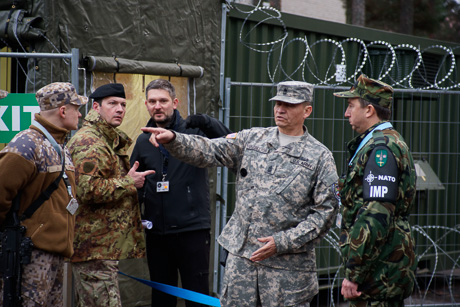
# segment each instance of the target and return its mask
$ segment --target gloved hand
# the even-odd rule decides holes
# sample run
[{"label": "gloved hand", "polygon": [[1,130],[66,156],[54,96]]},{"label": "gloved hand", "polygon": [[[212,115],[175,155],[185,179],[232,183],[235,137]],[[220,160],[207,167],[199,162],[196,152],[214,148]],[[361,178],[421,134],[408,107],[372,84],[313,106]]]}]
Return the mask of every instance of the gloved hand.
[{"label": "gloved hand", "polygon": [[198,114],[188,116],[185,121],[186,123],[186,128],[205,128],[205,127],[207,123],[207,118],[203,115],[198,113]]}]

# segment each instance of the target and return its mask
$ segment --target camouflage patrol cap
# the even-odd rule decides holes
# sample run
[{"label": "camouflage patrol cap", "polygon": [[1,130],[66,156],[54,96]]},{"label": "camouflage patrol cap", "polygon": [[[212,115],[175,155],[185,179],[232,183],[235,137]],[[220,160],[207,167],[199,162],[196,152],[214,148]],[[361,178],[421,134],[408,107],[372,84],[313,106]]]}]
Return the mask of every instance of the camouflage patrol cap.
[{"label": "camouflage patrol cap", "polygon": [[56,82],[45,86],[38,90],[36,94],[36,98],[39,105],[41,111],[51,110],[62,106],[67,104],[71,104],[79,106],[84,105],[88,102],[87,97],[81,96],[76,93],[75,87],[70,83],[60,82]]},{"label": "camouflage patrol cap", "polygon": [[8,93],[8,92],[4,90],[0,90],[0,99],[2,99],[6,97],[7,97]]},{"label": "camouflage patrol cap", "polygon": [[277,88],[277,95],[270,99],[270,101],[280,101],[293,104],[299,104],[305,102],[312,102],[313,97],[313,93],[314,85],[305,82],[295,81],[286,81],[278,83]]},{"label": "camouflage patrol cap", "polygon": [[373,104],[382,106],[386,108],[391,109],[391,105],[393,92],[393,88],[389,85],[383,82],[368,77],[363,74],[357,79],[357,82],[353,85],[349,91],[341,92],[334,93],[335,96],[345,98],[361,98]]}]

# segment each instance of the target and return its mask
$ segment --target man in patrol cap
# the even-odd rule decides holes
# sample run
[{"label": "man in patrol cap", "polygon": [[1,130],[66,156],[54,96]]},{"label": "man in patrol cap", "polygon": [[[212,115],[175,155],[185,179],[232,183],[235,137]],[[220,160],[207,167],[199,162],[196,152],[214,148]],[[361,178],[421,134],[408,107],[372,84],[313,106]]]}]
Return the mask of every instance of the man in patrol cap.
[{"label": "man in patrol cap", "polygon": [[126,111],[126,97],[123,85],[118,83],[110,83],[97,88],[89,97],[93,99],[93,108],[86,116],[82,127],[72,138],[69,143],[69,148],[76,167],[77,196],[80,206],[76,219],[75,239],[74,243],[75,253],[71,259],[75,283],[77,306],[122,306],[118,282],[119,260],[131,258],[142,258],[145,254],[145,245],[136,188],[142,188],[146,176],[155,172],[152,171],[137,172],[138,162],[131,169],[127,151],[133,141],[123,132],[117,128],[123,121]]},{"label": "man in patrol cap", "polygon": [[312,114],[313,85],[303,82],[289,81],[278,83],[277,95],[269,100],[274,101],[274,116],[276,127],[247,129],[218,139],[207,139],[197,136],[187,135],[159,128],[145,128],[141,130],[153,133],[150,139],[155,146],[162,144],[175,157],[198,167],[225,166],[236,173],[237,178],[235,211],[217,241],[229,252],[221,295],[221,306],[307,306],[318,290],[315,253],[315,246],[333,224],[337,212],[336,183],[338,179],[335,163],[331,152],[308,132],[303,121]]},{"label": "man in patrol cap", "polygon": [[[0,228],[13,226],[13,214],[19,214],[21,225],[26,227],[25,237],[30,237],[33,245],[30,257],[31,262],[22,267],[22,279],[22,306],[63,306],[62,288],[64,259],[72,256],[75,220],[75,214],[78,204],[74,197],[76,193],[74,167],[68,150],[64,143],[70,131],[77,129],[81,106],[87,103],[87,98],[77,94],[75,87],[71,83],[55,82],[37,90],[36,97],[41,112],[35,115],[35,122],[26,130],[19,132],[13,139],[0,153]],[[42,201],[37,210],[29,214],[23,212],[40,197],[47,197],[45,192],[56,179],[57,187],[46,200]],[[20,306],[18,301],[11,302],[6,293],[2,298],[5,306]],[[63,168],[68,180],[59,179]],[[14,199],[20,199],[18,209],[15,204]],[[13,267],[8,263],[1,263],[1,266]],[[9,251],[5,249],[1,255],[5,256]],[[22,250],[19,254],[25,254],[26,250]],[[12,298],[16,299],[17,292]],[[64,157],[64,166],[61,157]]]},{"label": "man in patrol cap", "polygon": [[416,175],[413,159],[408,147],[401,135],[394,129],[390,122],[393,91],[392,87],[380,81],[361,75],[350,91],[334,93],[337,97],[347,98],[348,106],[345,112],[351,126],[359,135],[347,144],[351,157],[347,166],[347,175],[339,180],[340,195],[342,200],[341,215],[341,232],[340,241],[345,270],[345,278],[342,284],[341,294],[350,301],[350,306],[403,306],[405,298],[411,295],[415,281],[414,271],[416,264],[414,248],[415,244],[409,223],[409,214],[415,199],[415,185]]}]

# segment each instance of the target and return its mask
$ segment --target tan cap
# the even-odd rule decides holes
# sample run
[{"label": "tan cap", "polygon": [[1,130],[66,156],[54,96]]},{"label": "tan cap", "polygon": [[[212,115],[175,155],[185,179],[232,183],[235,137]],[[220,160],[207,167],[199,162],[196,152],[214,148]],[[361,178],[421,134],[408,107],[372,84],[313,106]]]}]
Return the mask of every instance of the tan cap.
[{"label": "tan cap", "polygon": [[38,90],[36,94],[36,98],[41,110],[42,111],[54,109],[67,104],[71,104],[79,106],[84,105],[88,102],[88,98],[77,94],[75,88],[71,83],[60,82],[56,82],[45,86]]}]

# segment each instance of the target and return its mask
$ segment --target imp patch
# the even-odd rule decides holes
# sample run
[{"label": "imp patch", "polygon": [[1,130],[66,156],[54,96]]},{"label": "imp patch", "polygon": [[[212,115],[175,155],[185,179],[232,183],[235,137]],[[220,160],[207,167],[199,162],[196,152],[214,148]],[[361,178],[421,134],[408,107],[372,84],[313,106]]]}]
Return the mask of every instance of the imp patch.
[{"label": "imp patch", "polygon": [[363,197],[364,201],[382,201],[395,203],[398,195],[399,178],[396,160],[393,154],[386,145],[377,145],[372,151],[364,170],[363,181]]}]

